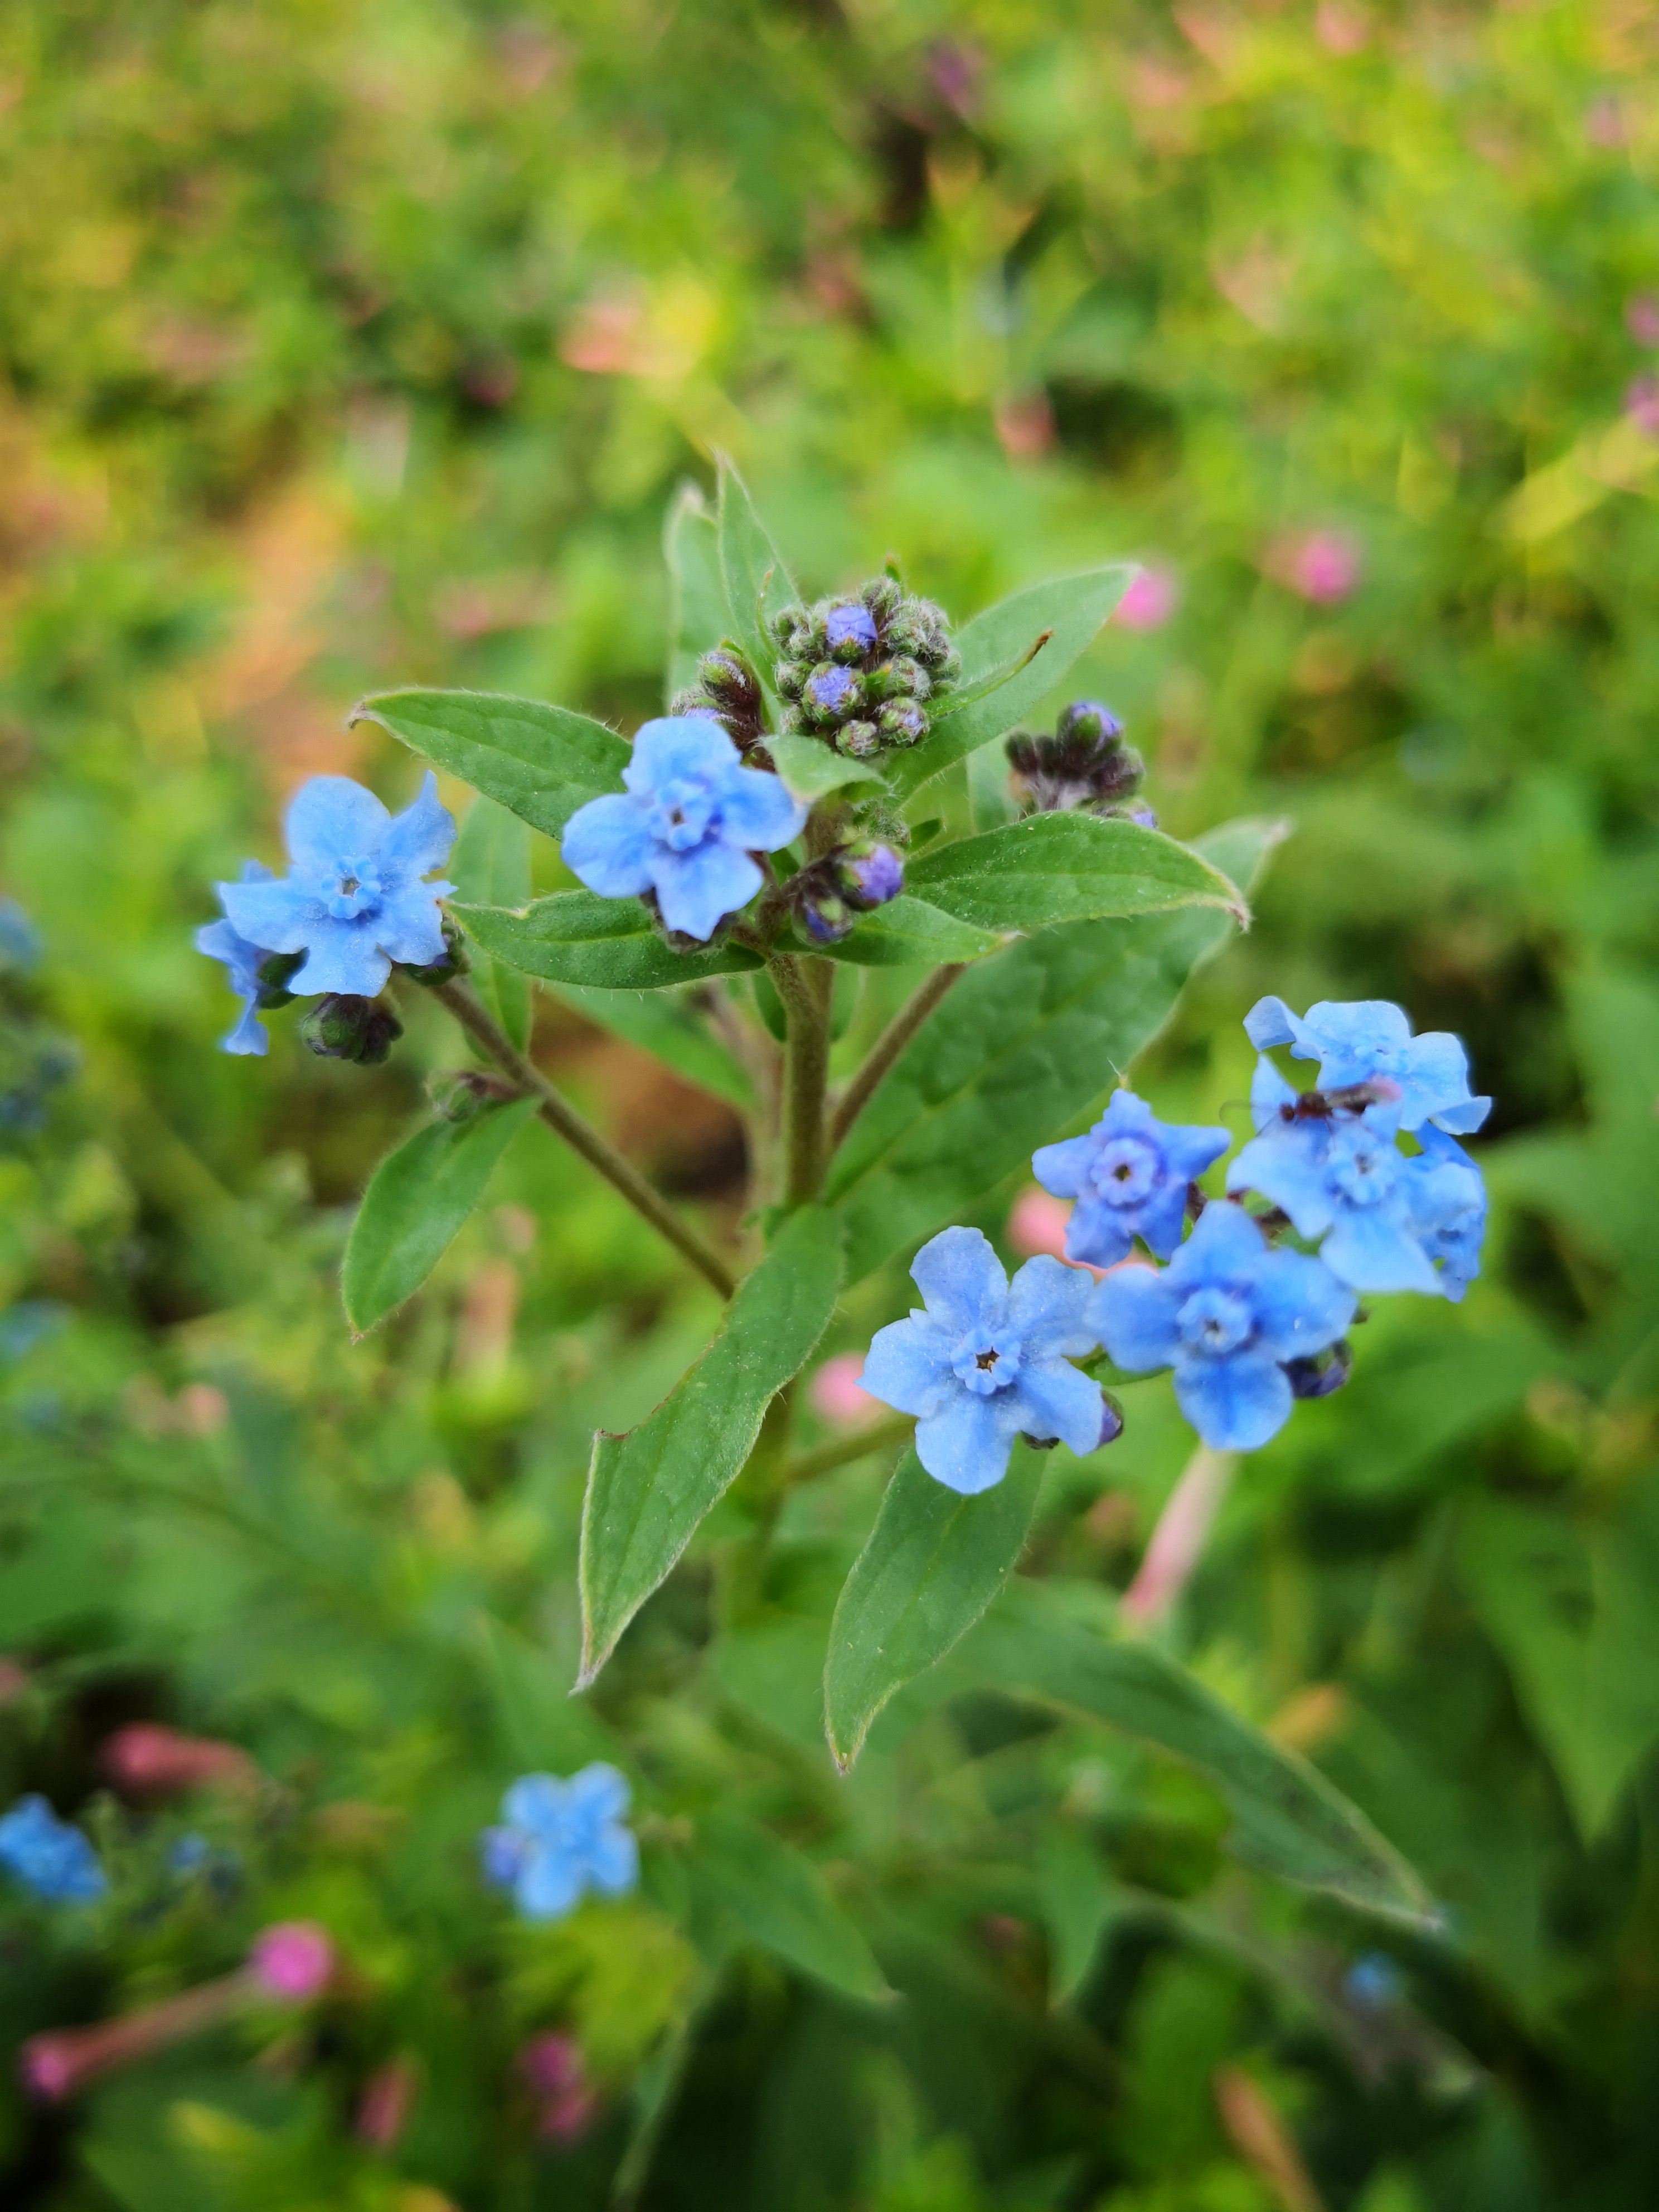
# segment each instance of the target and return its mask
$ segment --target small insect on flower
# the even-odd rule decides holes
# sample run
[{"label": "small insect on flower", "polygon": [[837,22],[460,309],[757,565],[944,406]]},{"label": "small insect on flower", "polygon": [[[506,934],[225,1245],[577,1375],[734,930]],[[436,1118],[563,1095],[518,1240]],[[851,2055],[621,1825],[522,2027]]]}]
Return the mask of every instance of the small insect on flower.
[{"label": "small insect on flower", "polygon": [[605,1895],[620,1895],[638,1881],[638,1842],[623,1821],[630,1801],[630,1788],[624,1776],[605,1763],[595,1762],[567,1780],[546,1773],[526,1775],[510,1787],[502,1800],[501,1825],[485,1831],[480,1841],[485,1879],[512,1892],[520,1913],[532,1920],[551,1920],[565,1917],[589,1888]]},{"label": "small insect on flower", "polygon": [[977,1229],[953,1226],[935,1237],[920,1250],[910,1271],[924,1298],[924,1308],[876,1333],[860,1378],[863,1389],[898,1410],[918,1416],[915,1448],[925,1470],[947,1487],[970,1496],[996,1485],[1006,1474],[1014,1440],[1020,1434],[1038,1443],[1060,1440],[1082,1456],[1110,1440],[1102,1389],[1068,1362],[1095,1350],[1097,1340],[1085,1316],[1091,1279],[1048,1256],[1032,1258],[1009,1280],[988,1242]]},{"label": "small insect on flower", "polygon": [[[347,777],[319,775],[302,786],[289,805],[285,828],[292,866],[280,880],[264,874],[216,886],[229,927],[244,944],[271,952],[306,956],[284,984],[290,995],[342,994],[371,999],[384,987],[393,963],[425,968],[445,958],[446,946],[438,900],[454,886],[426,878],[447,860],[456,834],[454,820],[437,799],[435,777],[428,770],[416,801],[395,818],[372,793]],[[229,1050],[260,1050],[258,1043],[227,1042]],[[200,948],[230,962],[229,953],[204,943]],[[233,963],[233,986],[246,989]]]},{"label": "small insect on flower", "polygon": [[625,793],[602,795],[577,810],[565,828],[562,850],[566,863],[587,888],[607,898],[636,897],[653,892],[667,928],[706,943],[725,917],[745,906],[763,885],[763,872],[752,854],[786,847],[803,829],[808,810],[775,775],[744,768],[732,738],[709,714],[696,714],[648,721],[639,730],[623,779]]},{"label": "small insect on flower", "polygon": [[1137,1237],[1159,1258],[1168,1260],[1180,1242],[1190,1184],[1227,1151],[1230,1139],[1224,1128],[1167,1126],[1134,1093],[1119,1089],[1100,1121],[1085,1135],[1039,1148],[1032,1158],[1033,1174],[1052,1195],[1078,1200],[1066,1232],[1066,1257],[1100,1267],[1111,1267],[1128,1255]]},{"label": "small insect on flower", "polygon": [[1382,1078],[1400,1085],[1399,1127],[1414,1133],[1426,1120],[1456,1136],[1479,1130],[1491,1109],[1491,1098],[1471,1096],[1465,1048],[1450,1032],[1430,1032],[1413,1037],[1408,1017],[1400,1006],[1387,1001],[1318,1002],[1299,1018],[1277,996],[1260,1000],[1243,1019],[1247,1036],[1261,1053],[1287,1043],[1294,1058],[1319,1060],[1319,1090],[1328,1094]]},{"label": "small insect on flower", "polygon": [[108,1881],[92,1845],[79,1828],[58,1820],[46,1799],[37,1793],[21,1797],[0,1820],[0,1863],[39,1896],[51,1902],[85,1902],[104,1894]]}]

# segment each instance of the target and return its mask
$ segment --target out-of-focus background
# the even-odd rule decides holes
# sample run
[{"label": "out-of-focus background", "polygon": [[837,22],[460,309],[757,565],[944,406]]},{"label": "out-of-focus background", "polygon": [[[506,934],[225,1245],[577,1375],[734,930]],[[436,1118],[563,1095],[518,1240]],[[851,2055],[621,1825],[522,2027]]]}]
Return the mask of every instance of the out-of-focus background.
[{"label": "out-of-focus background", "polygon": [[[117,1897],[90,1913],[0,1895],[0,2041],[128,2009],[229,1967],[262,1923],[320,1918],[351,1961],[320,2022],[232,2026],[51,2112],[0,2087],[5,2202],[56,2212],[433,2211],[604,2205],[651,2064],[678,2070],[643,2187],[651,2210],[1634,2212],[1659,2188],[1659,15],[1641,2],[1000,6],[996,0],[14,0],[0,16],[0,1803],[36,1788],[99,1841]],[[711,1305],[601,1184],[532,1128],[425,1293],[391,1329],[352,1347],[334,1283],[352,1202],[452,1045],[434,1018],[374,1072],[309,1060],[280,1018],[268,1061],[218,1054],[233,1003],[190,938],[246,853],[276,860],[280,805],[307,774],[349,770],[400,804],[415,763],[344,714],[363,691],[417,681],[556,696],[630,728],[661,700],[664,507],[732,452],[809,590],[854,583],[890,551],[958,618],[1042,574],[1131,555],[1146,573],[1073,685],[1119,710],[1176,835],[1249,811],[1289,817],[1254,930],[1200,976],[1137,1079],[1169,1118],[1241,1120],[1253,999],[1384,996],[1464,1038],[1495,1109],[1480,1151],[1497,1200],[1486,1273],[1461,1309],[1394,1299],[1363,1330],[1356,1381],[1247,1463],[1167,1638],[1233,1705],[1323,1765],[1413,1860],[1449,1913],[1443,1940],[1405,1938],[1217,1875],[1218,1802],[1175,1767],[1103,1737],[1037,1736],[990,1701],[933,1717],[848,1800],[813,1746],[813,1655],[884,1470],[854,1470],[799,1544],[800,1639],[712,1685],[698,1674],[696,1577],[670,1585],[596,1701],[568,1705],[574,1540],[589,1431],[649,1407],[708,1333]],[[471,1842],[512,1774],[621,1746],[671,1860],[677,1799],[765,1783],[781,1817],[836,1842],[838,1875],[903,2002],[862,2013],[763,1960],[714,1977],[663,1890],[535,1932],[479,1893]],[[741,1145],[730,1108],[544,994],[538,1052],[633,1156],[710,1218],[736,1206]],[[1123,1587],[1191,1445],[1159,1381],[1129,1393],[1129,1436],[1056,1486],[1039,1538],[1073,1574]],[[137,1721],[238,1742],[265,1783],[183,1796],[114,1785],[108,1743]],[[524,2052],[558,2033],[593,2092],[557,2121]],[[898,1270],[861,1289],[826,1351],[852,1352],[908,1301]],[[363,2101],[403,2067],[395,2127]]]}]

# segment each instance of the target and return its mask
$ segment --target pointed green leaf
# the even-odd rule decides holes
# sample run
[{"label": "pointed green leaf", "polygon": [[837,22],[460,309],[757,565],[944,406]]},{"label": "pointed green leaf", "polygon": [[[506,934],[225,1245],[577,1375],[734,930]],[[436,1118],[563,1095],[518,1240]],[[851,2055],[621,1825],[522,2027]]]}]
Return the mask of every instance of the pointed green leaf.
[{"label": "pointed green leaf", "polygon": [[744,482],[727,457],[720,457],[717,527],[720,562],[728,605],[732,633],[769,687],[776,659],[775,647],[763,626],[765,619],[797,603],[799,597],[786,563],[754,507]]},{"label": "pointed green leaf", "polygon": [[1062,922],[1136,915],[1194,905],[1221,906],[1242,922],[1248,918],[1240,893],[1221,872],[1187,846],[1130,820],[1059,811],[1041,814],[951,843],[934,845],[906,866],[907,890],[963,921],[986,930],[1031,931]]},{"label": "pointed green leaf", "polygon": [[800,799],[814,799],[827,793],[855,783],[872,783],[882,788],[884,780],[873,766],[838,754],[822,739],[801,735],[768,737],[767,750],[787,787]]},{"label": "pointed green leaf", "polygon": [[1169,1656],[1146,1642],[1110,1639],[1097,1624],[1079,1621],[1052,1584],[1013,1583],[958,1657],[964,1676],[1010,1694],[1031,1696],[1087,1713],[1170,1752],[1201,1772],[1225,1798],[1234,1819],[1227,1846],[1241,1861],[1300,1886],[1329,1893],[1352,1905],[1419,1926],[1435,1924],[1433,1905],[1416,1873],[1349,1800],[1305,1760],[1273,1743]]},{"label": "pointed green leaf", "polygon": [[976,927],[921,898],[903,893],[858,920],[850,935],[833,944],[817,946],[803,937],[802,944],[827,957],[857,966],[903,966],[975,960],[1001,949],[1006,936]]},{"label": "pointed green leaf", "polygon": [[[1021,1167],[1036,1146],[1062,1135],[1101,1099],[1170,1017],[1188,973],[1223,944],[1232,924],[1219,908],[1199,908],[1140,919],[1067,924],[1038,933],[969,969],[886,1073],[831,1164],[827,1194],[848,1223],[848,1282],[856,1281],[894,1252],[908,1251]],[[1200,854],[1244,887],[1281,831],[1277,823],[1237,823],[1197,842]]]},{"label": "pointed green leaf", "polygon": [[[531,896],[531,862],[528,824],[492,799],[479,796],[467,812],[451,858],[450,869],[461,901],[513,908],[523,908]],[[532,1025],[529,982],[521,973],[483,954],[471,963],[471,979],[481,1000],[512,1042],[522,1051],[527,1048]]]},{"label": "pointed green leaf", "polygon": [[719,642],[730,626],[720,560],[716,524],[696,484],[683,483],[668,511],[664,531],[664,552],[669,576],[669,651],[665,703],[671,706],[674,695],[696,684],[698,659]]},{"label": "pointed green leaf", "polygon": [[747,1462],[769,1401],[800,1369],[828,1323],[836,1299],[839,1272],[838,1225],[823,1209],[807,1206],[787,1219],[771,1248],[732,1297],[721,1333],[662,1404],[627,1435],[596,1435],[583,1513],[580,1571],[585,1640],[580,1687],[592,1681],[633,1615],[672,1570],[700,1523]]},{"label": "pointed green leaf", "polygon": [[769,1831],[732,1812],[719,1812],[700,1821],[696,1875],[708,1901],[738,1925],[750,1941],[838,1993],[866,2002],[890,1997],[892,1994],[861,1932],[830,1895],[817,1867]]},{"label": "pointed green leaf", "polygon": [[763,964],[754,954],[728,944],[702,952],[677,953],[655,933],[645,908],[635,899],[605,899],[586,890],[556,893],[533,902],[521,911],[456,903],[452,909],[468,933],[486,952],[524,973],[553,982],[616,990],[655,989],[756,969]]},{"label": "pointed green leaf", "polygon": [[631,750],[624,738],[602,724],[564,708],[508,696],[467,691],[411,689],[369,696],[358,703],[350,719],[374,720],[408,746],[556,839],[577,808],[600,794],[618,790]]},{"label": "pointed green leaf", "polygon": [[422,1129],[380,1163],[368,1185],[349,1236],[342,1269],[342,1292],[347,1319],[354,1333],[362,1336],[418,1289],[478,1202],[495,1166],[514,1137],[535,1112],[536,1101],[528,1098],[483,1105],[465,1122],[436,1121]]},{"label": "pointed green leaf", "polygon": [[656,1057],[690,1083],[742,1109],[753,1104],[753,1092],[747,1073],[699,1016],[691,1002],[699,988],[641,992],[560,984],[548,987],[552,994],[605,1029]]},{"label": "pointed green leaf", "polygon": [[1012,728],[1061,682],[1096,637],[1136,574],[1132,564],[1115,564],[1046,581],[1012,595],[974,617],[956,636],[963,661],[962,686],[969,689],[1026,652],[1044,631],[1051,633],[1042,648],[1006,683],[951,712],[948,704],[920,744],[890,757],[886,780],[901,796],[908,795],[950,765]]},{"label": "pointed green leaf", "polygon": [[900,1687],[933,1664],[978,1621],[1007,1581],[1024,1547],[1041,1480],[1042,1455],[1020,1441],[1002,1483],[975,1497],[961,1497],[927,1474],[914,1450],[907,1451],[887,1488],[874,1528],[841,1593],[833,1619],[824,1673],[825,1731],[832,1753],[843,1772],[852,1765],[875,1717]]}]

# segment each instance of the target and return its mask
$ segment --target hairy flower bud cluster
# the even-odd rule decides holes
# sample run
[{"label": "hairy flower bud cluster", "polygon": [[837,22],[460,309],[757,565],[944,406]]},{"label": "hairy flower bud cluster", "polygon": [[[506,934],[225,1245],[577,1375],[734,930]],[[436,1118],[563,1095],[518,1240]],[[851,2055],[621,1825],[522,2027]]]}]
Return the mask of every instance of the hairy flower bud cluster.
[{"label": "hairy flower bud cluster", "polygon": [[1156,827],[1151,809],[1123,805],[1140,787],[1146,771],[1140,755],[1123,742],[1121,721],[1103,703],[1085,701],[1073,702],[1061,712],[1054,736],[1015,731],[1006,741],[1006,750],[1011,766],[1011,787],[1024,815],[1054,811],[1086,811],[1099,814],[1125,814]]},{"label": "hairy flower bud cluster", "polygon": [[886,843],[863,837],[845,844],[799,870],[786,885],[785,897],[803,933],[816,943],[834,943],[848,935],[857,917],[884,904],[899,894],[904,884],[902,857]]},{"label": "hairy flower bud cluster", "polygon": [[765,732],[763,702],[760,683],[745,656],[729,641],[723,641],[720,647],[703,655],[698,663],[696,684],[675,695],[669,709],[671,718],[700,714],[716,720],[745,757],[763,742]]},{"label": "hairy flower bud cluster", "polygon": [[960,677],[960,656],[950,642],[948,620],[937,605],[907,592],[896,577],[888,574],[865,585],[857,599],[826,599],[811,609],[788,608],[770,626],[780,651],[775,675],[787,732],[819,735],[845,756],[860,757],[916,743],[928,728],[928,706]]}]

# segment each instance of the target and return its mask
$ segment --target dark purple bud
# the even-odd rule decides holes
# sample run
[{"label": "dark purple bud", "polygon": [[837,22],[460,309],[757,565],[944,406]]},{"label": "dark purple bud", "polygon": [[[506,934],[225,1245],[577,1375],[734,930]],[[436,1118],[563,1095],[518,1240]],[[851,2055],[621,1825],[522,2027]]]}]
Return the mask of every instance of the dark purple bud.
[{"label": "dark purple bud", "polygon": [[888,845],[864,839],[844,848],[837,858],[837,883],[842,897],[854,911],[867,911],[887,902],[902,890],[904,877],[902,859]]},{"label": "dark purple bud", "polygon": [[1101,1431],[1097,1448],[1102,1448],[1116,1441],[1123,1433],[1125,1419],[1121,1405],[1112,1394],[1103,1391],[1103,1401]]},{"label": "dark purple bud", "polygon": [[1320,1399],[1333,1394],[1348,1382],[1352,1364],[1352,1347],[1345,1337],[1322,1355],[1295,1358],[1281,1364],[1295,1397],[1299,1400]]},{"label": "dark purple bud", "polygon": [[438,961],[425,966],[405,966],[403,970],[413,981],[429,988],[435,987],[466,972],[468,964],[462,933],[455,923],[445,916],[441,925],[445,947],[444,956]]},{"label": "dark purple bud", "polygon": [[1012,786],[1026,812],[1085,810],[1112,812],[1138,788],[1145,772],[1140,757],[1122,742],[1121,725],[1109,709],[1096,702],[1081,702],[1062,712],[1054,736],[1014,732],[1006,747],[1012,772]]},{"label": "dark purple bud", "polygon": [[830,648],[838,655],[849,650],[858,657],[872,649],[877,642],[877,624],[869,609],[862,604],[850,603],[831,607],[826,619],[826,633]]},{"label": "dark purple bud", "polygon": [[1120,810],[1123,817],[1132,821],[1146,829],[1155,830],[1159,827],[1158,815],[1152,808],[1144,803],[1137,803]]},{"label": "dark purple bud", "polygon": [[890,743],[909,744],[918,741],[927,732],[927,717],[921,707],[910,698],[889,703],[880,712],[878,726],[882,733]]},{"label": "dark purple bud", "polygon": [[853,926],[853,914],[848,903],[829,890],[818,890],[800,899],[799,909],[804,931],[813,941],[822,944],[836,943],[848,935]]},{"label": "dark purple bud", "polygon": [[319,999],[300,1024],[300,1036],[313,1054],[363,1065],[379,1065],[387,1059],[392,1042],[402,1034],[402,1025],[388,1009],[364,997],[345,994],[328,994]]},{"label": "dark purple bud", "polygon": [[1061,740],[1080,741],[1092,746],[1098,746],[1122,738],[1123,724],[1109,708],[1101,702],[1083,701],[1070,703],[1060,714],[1055,732]]}]

